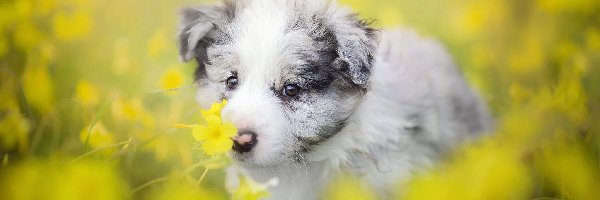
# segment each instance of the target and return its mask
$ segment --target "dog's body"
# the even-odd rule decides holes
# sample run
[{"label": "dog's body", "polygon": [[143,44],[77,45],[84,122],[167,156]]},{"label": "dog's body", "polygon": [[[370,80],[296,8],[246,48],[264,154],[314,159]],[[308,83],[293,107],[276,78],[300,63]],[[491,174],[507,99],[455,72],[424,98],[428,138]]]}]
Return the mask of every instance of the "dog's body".
[{"label": "dog's body", "polygon": [[235,184],[236,173],[243,173],[263,182],[276,176],[281,183],[272,189],[272,199],[316,199],[326,182],[340,171],[349,171],[363,178],[383,195],[388,195],[387,189],[395,183],[406,179],[414,171],[431,165],[441,153],[462,140],[488,129],[490,120],[484,105],[468,86],[443,48],[433,41],[422,39],[412,32],[399,30],[375,32],[349,12],[330,2],[290,0],[244,0],[212,6],[185,10],[181,37],[181,55],[184,60],[195,58],[199,64],[196,77],[200,85],[198,100],[205,106],[221,98],[230,99],[223,111],[223,119],[233,122],[248,141],[237,140],[232,155],[238,162],[229,172],[229,182]]}]

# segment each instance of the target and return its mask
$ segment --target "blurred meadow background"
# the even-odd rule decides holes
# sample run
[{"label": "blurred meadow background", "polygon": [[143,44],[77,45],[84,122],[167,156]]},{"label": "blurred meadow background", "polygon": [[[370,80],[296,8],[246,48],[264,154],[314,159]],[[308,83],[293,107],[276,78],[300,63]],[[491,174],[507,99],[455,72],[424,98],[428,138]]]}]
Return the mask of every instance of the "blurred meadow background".
[{"label": "blurred meadow background", "polygon": [[[160,1],[156,0],[99,1],[85,0],[0,0],[0,199],[231,199],[223,184],[223,164],[211,165],[202,164],[207,158],[200,149],[189,129],[177,129],[172,125],[177,123],[194,124],[201,121],[200,108],[194,101],[194,90],[192,81],[193,63],[185,64],[179,61],[176,44],[178,12],[181,7],[215,1],[191,0]],[[469,81],[489,104],[496,120],[494,133],[483,139],[466,144],[430,171],[417,174],[413,180],[397,185],[398,199],[600,199],[600,193],[600,13],[600,1],[594,0],[370,0],[339,0],[341,4],[350,6],[364,18],[374,19],[377,27],[410,27],[425,36],[439,40],[446,45]],[[377,199],[367,187],[351,177],[342,177],[332,184],[324,195],[324,199]],[[247,191],[255,193],[261,184],[251,183]],[[242,199],[254,199],[260,195],[237,195]]]}]

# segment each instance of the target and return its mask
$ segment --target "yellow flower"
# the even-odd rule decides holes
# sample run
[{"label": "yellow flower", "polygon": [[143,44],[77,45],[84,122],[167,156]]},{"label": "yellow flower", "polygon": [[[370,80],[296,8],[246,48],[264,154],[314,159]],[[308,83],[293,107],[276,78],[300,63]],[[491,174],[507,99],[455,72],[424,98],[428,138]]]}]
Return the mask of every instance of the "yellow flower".
[{"label": "yellow flower", "polygon": [[201,110],[201,112],[202,116],[206,118],[208,116],[216,116],[220,118],[220,114],[223,107],[227,104],[227,100],[223,99],[221,103],[214,103],[212,104],[210,109],[206,110]]},{"label": "yellow flower", "polygon": [[37,46],[44,37],[43,33],[40,30],[34,23],[30,22],[24,22],[16,25],[13,36],[13,41],[16,47],[22,50],[26,50],[28,51]]},{"label": "yellow flower", "polygon": [[61,161],[41,161],[27,160],[16,165],[10,166],[3,171],[0,181],[0,194],[2,194],[2,199],[52,199],[73,200],[90,198],[100,200],[127,199],[127,195],[128,187],[111,164],[103,162],[82,161],[72,164],[67,165]]},{"label": "yellow flower", "polygon": [[80,141],[85,144],[86,143],[90,145],[91,147],[96,148],[107,146],[115,143],[114,136],[113,138],[113,133],[106,129],[102,123],[98,121],[90,131],[88,126],[85,127],[81,130],[80,135]]},{"label": "yellow flower", "polygon": [[372,200],[377,199],[375,194],[364,184],[357,178],[348,174],[344,174],[337,177],[332,181],[325,191],[323,199],[334,200]]},{"label": "yellow flower", "polygon": [[237,129],[231,122],[223,123],[219,113],[228,101],[224,100],[220,103],[213,103],[210,109],[206,110],[201,110],[202,117],[205,123],[192,125],[178,124],[174,124],[174,127],[179,128],[192,128],[192,133],[194,138],[202,143],[202,148],[205,153],[210,156],[217,155],[229,151],[234,143],[231,138],[237,134]]},{"label": "yellow flower", "polygon": [[40,15],[46,16],[46,15],[51,13],[57,6],[57,2],[54,0],[45,0],[47,1],[36,2],[36,12],[39,12],[39,16]]},{"label": "yellow flower", "polygon": [[54,34],[58,40],[69,40],[81,38],[91,31],[92,27],[92,20],[88,12],[79,10],[72,13],[59,12],[54,16],[53,21],[53,28]]},{"label": "yellow flower", "polygon": [[95,87],[87,81],[83,80],[80,80],[76,87],[76,96],[80,103],[85,106],[92,106],[97,104],[99,100],[99,96],[96,87]]},{"label": "yellow flower", "polygon": [[[547,182],[568,199],[596,199],[600,194],[597,189],[600,187],[600,174],[595,166],[594,159],[580,143],[572,142],[559,138],[557,141],[543,146],[539,156],[536,157],[535,163],[545,182]],[[565,135],[568,133],[560,133]]]},{"label": "yellow flower", "polygon": [[258,183],[251,179],[245,176],[239,175],[239,186],[233,193],[233,200],[256,200],[270,196],[267,190],[267,186],[272,186],[277,185],[278,181],[277,179],[270,179],[267,183],[263,184]]},{"label": "yellow flower", "polygon": [[515,75],[524,75],[538,73],[543,69],[545,62],[547,58],[545,53],[546,53],[539,38],[532,32],[525,32],[522,40],[519,44],[520,46],[509,54],[507,60],[507,67],[509,73],[513,73]]},{"label": "yellow flower", "polygon": [[577,69],[577,67],[565,67],[561,72],[558,83],[554,91],[553,97],[549,100],[553,102],[553,108],[561,112],[573,122],[573,124],[580,124],[585,123],[586,119],[588,119],[588,104],[586,92],[582,83],[581,77],[584,69]]},{"label": "yellow flower", "polygon": [[42,114],[46,113],[50,111],[54,105],[54,85],[48,68],[44,62],[38,59],[33,58],[29,60],[22,76],[22,81],[24,93],[28,104],[32,106],[35,110]]},{"label": "yellow flower", "polygon": [[17,1],[13,6],[14,11],[11,11],[15,13],[14,17],[17,19],[22,20],[20,19],[26,18],[31,16],[33,11],[32,7],[33,3],[32,2],[34,1]]},{"label": "yellow flower", "polygon": [[505,137],[499,137],[495,138],[486,138],[475,145],[467,145],[464,149],[460,150],[455,159],[442,165],[437,169],[418,176],[409,182],[407,186],[402,188],[406,190],[402,199],[466,199],[477,200],[500,199],[525,199],[531,194],[532,184],[532,180],[525,162],[522,161],[523,157],[520,146],[512,142],[507,145],[500,145],[504,141],[500,139]]},{"label": "yellow flower", "polygon": [[179,70],[175,68],[171,68],[173,69],[169,69],[161,78],[159,83],[161,89],[166,90],[181,87],[184,81],[184,77],[183,73]]},{"label": "yellow flower", "polygon": [[222,123],[220,118],[214,115],[210,115],[205,118],[207,125],[197,125],[193,127],[193,135],[196,140],[203,142],[202,147],[204,152],[209,155],[213,155],[226,152],[230,150],[234,142],[230,139],[237,133],[237,128],[230,123]]},{"label": "yellow flower", "polygon": [[167,49],[169,49],[169,46],[170,42],[164,31],[157,31],[156,33],[152,35],[148,42],[148,55],[152,58],[157,58]]},{"label": "yellow flower", "polygon": [[0,121],[0,150],[10,150],[17,147],[20,152],[24,152],[27,148],[29,135],[28,134],[29,130],[31,129],[29,121],[21,115],[17,107],[11,107],[9,108],[0,108],[0,112],[4,112],[1,120]]},{"label": "yellow flower", "polygon": [[18,100],[16,93],[17,85],[18,85],[17,81],[6,73],[0,71],[0,91],[2,91],[0,94],[0,150],[5,151],[7,150],[18,149],[20,153],[24,153],[27,149],[29,139],[30,123],[28,119],[23,114],[19,107]]},{"label": "yellow flower", "polygon": [[114,46],[111,50],[113,59],[112,64],[112,72],[118,75],[123,75],[128,74],[134,72],[138,70],[140,65],[135,57],[131,55],[131,41],[125,38],[121,38],[116,40]]},{"label": "yellow flower", "polygon": [[143,99],[136,97],[130,98],[125,100],[124,97],[118,97],[111,105],[111,110],[113,117],[119,121],[128,123],[131,122],[140,123],[146,127],[153,127],[155,124],[154,118],[152,118],[150,113],[144,106]]},{"label": "yellow flower", "polygon": [[220,193],[220,191],[208,188],[200,187],[194,184],[187,181],[177,180],[171,180],[153,190],[149,191],[150,195],[145,199],[154,200],[170,200],[174,199],[189,200],[209,199],[213,200],[228,199],[224,193]]}]

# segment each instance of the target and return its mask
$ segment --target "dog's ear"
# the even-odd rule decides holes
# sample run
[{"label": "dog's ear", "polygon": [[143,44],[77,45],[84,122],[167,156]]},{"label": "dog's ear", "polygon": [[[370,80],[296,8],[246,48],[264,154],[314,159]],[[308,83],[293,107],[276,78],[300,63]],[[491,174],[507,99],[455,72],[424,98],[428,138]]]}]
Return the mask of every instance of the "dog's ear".
[{"label": "dog's ear", "polygon": [[223,24],[226,20],[230,20],[233,16],[235,11],[235,7],[232,1],[225,1],[224,4],[205,6],[193,8],[184,8],[181,12],[182,17],[178,37],[179,35],[180,59],[187,62],[197,56],[200,47],[203,40],[211,41],[212,32],[216,29],[219,24]]},{"label": "dog's ear", "polygon": [[332,23],[332,29],[336,38],[338,58],[334,61],[333,66],[355,84],[364,89],[369,88],[369,79],[378,43],[378,30],[371,28],[369,22],[364,20],[360,20],[353,14],[349,14],[344,16],[338,17],[339,21]]},{"label": "dog's ear", "polygon": [[214,28],[215,14],[212,7],[201,7],[199,8],[184,8],[181,12],[182,18],[179,33],[179,43],[180,49],[179,51],[181,60],[186,62],[190,60],[195,57],[196,51],[200,40],[205,37],[206,34]]}]

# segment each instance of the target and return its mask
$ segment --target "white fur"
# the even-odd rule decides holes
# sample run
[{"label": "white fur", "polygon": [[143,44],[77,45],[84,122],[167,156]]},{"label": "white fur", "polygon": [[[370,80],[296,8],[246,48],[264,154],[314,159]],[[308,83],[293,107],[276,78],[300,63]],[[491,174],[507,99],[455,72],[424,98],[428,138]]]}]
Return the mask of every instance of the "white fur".
[{"label": "white fur", "polygon": [[[445,95],[452,93],[472,95],[470,90],[465,85],[444,49],[435,42],[419,38],[414,32],[401,30],[383,31],[371,81],[372,87],[344,130],[318,147],[310,154],[308,167],[292,167],[288,165],[260,168],[246,169],[234,167],[228,170],[228,174],[245,173],[263,182],[275,177],[279,178],[280,184],[271,190],[272,194],[271,199],[317,199],[324,185],[341,170],[347,170],[355,172],[377,190],[382,197],[390,196],[389,189],[397,183],[407,180],[413,172],[423,170],[431,166],[438,156],[437,151],[424,141],[432,141],[443,150],[454,145],[469,135],[463,124],[450,118],[444,107]],[[423,112],[427,127],[422,128],[428,131],[427,138],[417,138],[403,130],[410,128],[415,124],[408,115],[415,112]],[[475,100],[480,105],[481,123],[489,125],[490,120],[482,103]],[[235,188],[235,176],[228,176],[229,187]]]},{"label": "white fur", "polygon": [[[464,139],[489,128],[490,120],[484,105],[469,88],[444,49],[436,42],[418,37],[414,32],[402,30],[382,31],[367,92],[341,132],[314,147],[301,164],[285,162],[283,152],[289,146],[288,131],[280,100],[269,90],[272,86],[279,87],[284,83],[280,75],[286,71],[287,58],[286,49],[293,42],[303,43],[304,37],[285,32],[286,25],[289,21],[290,9],[299,7],[289,4],[303,4],[307,12],[328,9],[333,19],[348,15],[346,10],[335,8],[334,4],[313,0],[305,2],[299,1],[256,0],[244,2],[244,9],[239,12],[233,37],[236,69],[244,83],[238,88],[223,111],[223,118],[233,122],[239,129],[252,128],[258,130],[258,145],[253,149],[254,163],[271,163],[262,165],[246,166],[235,166],[228,169],[227,186],[235,188],[238,173],[243,173],[263,182],[275,177],[279,178],[279,185],[271,189],[271,199],[317,199],[324,185],[340,171],[350,171],[364,179],[384,198],[390,195],[389,187],[398,182],[406,181],[414,172],[430,167],[439,156],[441,151],[446,151]],[[204,107],[219,99],[219,90],[212,87],[200,88],[198,99]],[[217,84],[225,78],[223,72],[208,70],[208,82]],[[454,110],[457,105],[475,107],[470,116],[457,115]],[[347,40],[352,41],[353,29],[349,27],[336,30],[340,34],[348,35]],[[413,130],[419,124],[418,134]],[[316,109],[307,106],[305,110]]]}]

